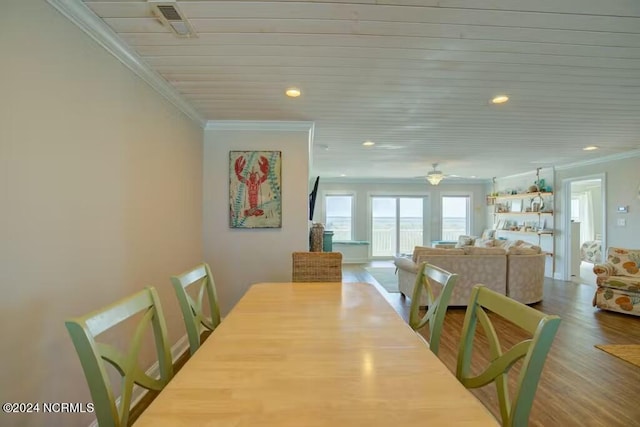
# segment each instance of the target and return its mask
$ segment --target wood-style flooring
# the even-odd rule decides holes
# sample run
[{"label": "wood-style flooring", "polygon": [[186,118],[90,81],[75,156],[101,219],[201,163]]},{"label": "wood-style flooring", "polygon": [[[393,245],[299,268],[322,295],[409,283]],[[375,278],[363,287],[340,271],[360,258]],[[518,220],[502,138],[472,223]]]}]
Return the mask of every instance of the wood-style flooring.
[{"label": "wood-style flooring", "polygon": [[[595,285],[546,279],[544,300],[532,306],[544,312],[561,316],[562,322],[544,367],[529,420],[529,426],[594,426],[621,427],[640,426],[640,368],[594,348],[595,344],[640,344],[640,317],[599,310],[591,306]],[[455,372],[457,349],[464,316],[464,308],[450,308],[446,316],[439,357],[451,371]],[[384,261],[371,264],[346,264],[343,268],[343,281],[348,282],[368,282],[374,284],[405,321],[409,312],[410,300],[399,293],[387,293],[363,267],[370,265],[383,266]],[[495,388],[489,386],[472,391],[494,414],[499,419]],[[519,331],[504,324],[496,324],[499,336],[505,337],[507,343],[516,341],[521,338]],[[478,353],[480,361],[484,354]]]}]

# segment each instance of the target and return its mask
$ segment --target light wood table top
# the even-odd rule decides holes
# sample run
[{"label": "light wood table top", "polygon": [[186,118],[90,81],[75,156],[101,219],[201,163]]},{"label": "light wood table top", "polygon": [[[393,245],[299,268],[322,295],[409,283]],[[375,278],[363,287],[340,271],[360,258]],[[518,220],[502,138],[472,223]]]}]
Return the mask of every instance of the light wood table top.
[{"label": "light wood table top", "polygon": [[135,426],[261,426],[294,427],[337,426],[395,427],[418,425],[449,426],[497,426],[497,422],[485,407],[466,389],[392,308],[373,285],[358,283],[263,283],[252,286],[232,311],[136,422]]}]

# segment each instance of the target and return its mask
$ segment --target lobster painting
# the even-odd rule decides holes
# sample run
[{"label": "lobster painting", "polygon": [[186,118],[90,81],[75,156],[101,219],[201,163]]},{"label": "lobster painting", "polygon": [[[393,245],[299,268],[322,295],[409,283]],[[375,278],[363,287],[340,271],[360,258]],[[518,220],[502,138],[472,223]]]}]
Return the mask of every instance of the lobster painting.
[{"label": "lobster painting", "polygon": [[280,161],[281,153],[277,151],[260,152],[254,151],[231,151],[230,156],[230,225],[235,228],[281,227],[280,181]]},{"label": "lobster painting", "polygon": [[248,187],[248,191],[249,209],[244,210],[244,216],[260,216],[264,214],[263,210],[258,208],[258,192],[260,185],[266,181],[269,168],[269,162],[264,156],[260,156],[258,163],[262,174],[259,178],[259,172],[250,171],[248,179],[241,175],[247,162],[244,157],[238,157],[235,163],[235,173],[239,181]]}]

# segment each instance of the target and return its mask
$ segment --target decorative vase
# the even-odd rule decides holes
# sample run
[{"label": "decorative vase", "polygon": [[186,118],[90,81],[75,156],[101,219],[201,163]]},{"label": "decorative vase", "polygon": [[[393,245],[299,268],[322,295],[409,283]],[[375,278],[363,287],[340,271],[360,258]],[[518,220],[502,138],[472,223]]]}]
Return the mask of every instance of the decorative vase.
[{"label": "decorative vase", "polygon": [[323,242],[324,228],[323,224],[319,223],[314,223],[311,229],[310,234],[310,252],[322,252],[323,248]]}]

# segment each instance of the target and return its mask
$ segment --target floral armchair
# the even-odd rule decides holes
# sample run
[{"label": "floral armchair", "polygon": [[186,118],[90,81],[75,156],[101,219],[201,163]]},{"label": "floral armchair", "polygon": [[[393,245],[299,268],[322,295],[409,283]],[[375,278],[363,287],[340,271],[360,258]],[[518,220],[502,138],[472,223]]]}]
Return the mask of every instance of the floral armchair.
[{"label": "floral armchair", "polygon": [[593,270],[597,277],[597,290],[592,304],[602,309],[640,316],[640,250],[609,247],[607,254],[607,261],[603,264],[595,264]]}]

